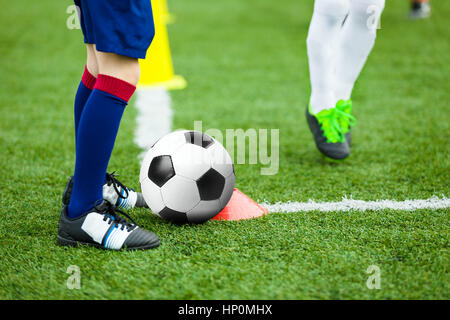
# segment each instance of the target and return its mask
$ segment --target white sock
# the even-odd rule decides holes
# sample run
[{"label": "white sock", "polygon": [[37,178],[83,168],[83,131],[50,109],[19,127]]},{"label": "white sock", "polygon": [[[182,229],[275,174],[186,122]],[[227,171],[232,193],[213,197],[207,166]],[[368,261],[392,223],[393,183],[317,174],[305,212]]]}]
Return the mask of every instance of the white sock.
[{"label": "white sock", "polygon": [[315,0],[314,11],[309,30],[307,41],[307,46],[311,85],[311,98],[310,100],[312,111],[315,114],[322,110],[334,107],[336,102],[335,94],[333,89],[335,84],[334,77],[335,65],[334,48],[340,32],[342,28],[342,24],[350,9],[350,0]]},{"label": "white sock", "polygon": [[350,9],[349,14],[341,31],[336,47],[336,68],[334,92],[337,100],[341,99],[346,100],[350,99],[354,85],[374,45],[376,36],[376,31],[380,17],[385,5],[385,0],[350,0]]}]

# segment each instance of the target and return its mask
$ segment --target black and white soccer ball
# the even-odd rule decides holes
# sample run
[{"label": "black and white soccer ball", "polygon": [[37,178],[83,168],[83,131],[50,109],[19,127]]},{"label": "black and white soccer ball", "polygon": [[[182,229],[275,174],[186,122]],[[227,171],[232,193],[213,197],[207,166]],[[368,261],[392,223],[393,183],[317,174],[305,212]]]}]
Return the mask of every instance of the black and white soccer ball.
[{"label": "black and white soccer ball", "polygon": [[235,174],[232,160],[226,149],[218,141],[207,135],[200,132],[183,130],[170,133],[158,140],[146,154],[141,166],[140,181],[143,197],[153,213],[166,220],[176,223],[202,223],[214,217],[226,206],[232,195],[235,182]]}]

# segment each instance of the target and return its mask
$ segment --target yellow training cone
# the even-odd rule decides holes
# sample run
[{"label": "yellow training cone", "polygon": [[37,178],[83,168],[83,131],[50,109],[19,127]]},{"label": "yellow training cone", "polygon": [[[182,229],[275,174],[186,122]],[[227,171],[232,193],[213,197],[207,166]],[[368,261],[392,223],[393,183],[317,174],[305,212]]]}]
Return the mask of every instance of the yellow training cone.
[{"label": "yellow training cone", "polygon": [[175,16],[170,13],[169,12],[167,2],[167,0],[159,0],[160,4],[159,3],[161,10],[161,15],[164,23],[169,24],[171,24],[175,22]]},{"label": "yellow training cone", "polygon": [[168,34],[162,12],[163,8],[163,0],[151,0],[155,26],[155,36],[151,45],[147,53],[146,59],[140,61],[141,75],[138,87],[144,87],[161,86],[170,90],[186,88],[187,83],[186,81],[182,76],[176,75],[174,73],[170,50],[168,36]]}]

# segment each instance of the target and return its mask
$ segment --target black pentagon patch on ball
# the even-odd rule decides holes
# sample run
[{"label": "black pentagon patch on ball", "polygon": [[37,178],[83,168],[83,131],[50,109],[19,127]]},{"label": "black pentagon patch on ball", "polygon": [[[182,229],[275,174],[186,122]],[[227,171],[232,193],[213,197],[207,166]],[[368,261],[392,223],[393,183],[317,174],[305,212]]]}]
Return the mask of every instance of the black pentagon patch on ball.
[{"label": "black pentagon patch on ball", "polygon": [[207,148],[214,143],[213,139],[207,135],[200,132],[192,131],[185,133],[186,142],[189,143],[205,148]]},{"label": "black pentagon patch on ball", "polygon": [[222,194],[224,187],[225,183],[225,179],[220,173],[215,170],[211,168],[202,176],[196,181],[200,196],[201,200],[214,200],[219,199]]},{"label": "black pentagon patch on ball", "polygon": [[158,213],[164,219],[168,221],[172,222],[176,224],[181,224],[186,223],[188,222],[187,217],[188,216],[184,213],[173,210],[167,207],[166,207]]},{"label": "black pentagon patch on ball", "polygon": [[148,176],[150,180],[160,187],[161,187],[176,174],[173,166],[171,157],[168,155],[164,155],[160,156],[154,158],[151,163],[148,170]]}]

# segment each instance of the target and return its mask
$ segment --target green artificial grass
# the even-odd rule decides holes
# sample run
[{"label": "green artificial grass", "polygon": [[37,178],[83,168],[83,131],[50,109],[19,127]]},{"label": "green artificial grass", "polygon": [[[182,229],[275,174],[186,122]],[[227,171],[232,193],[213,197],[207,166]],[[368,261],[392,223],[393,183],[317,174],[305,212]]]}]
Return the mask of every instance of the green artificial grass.
[{"label": "green artificial grass", "polygon": [[[9,1],[2,6],[0,17],[6,27],[0,29],[0,148],[0,217],[0,299],[449,299],[449,210],[342,212],[274,213],[259,219],[235,222],[210,221],[202,225],[175,226],[160,219],[143,209],[130,211],[134,218],[144,227],[157,233],[163,241],[158,249],[142,252],[112,252],[89,248],[63,248],[55,243],[63,187],[74,166],[73,99],[83,69],[85,56],[80,30],[68,30],[66,8],[73,2],[44,0],[27,3],[26,10],[20,2]],[[450,10],[448,1],[435,1],[432,19],[412,22],[407,19],[408,1],[388,1],[375,48],[356,86],[353,98],[358,125],[354,128],[352,154],[348,160],[338,163],[327,162],[316,150],[303,115],[310,95],[305,42],[313,1],[229,0],[225,1],[171,0],[169,6],[177,21],[168,27],[175,70],[189,81],[186,90],[170,92],[175,114],[173,128],[192,128],[194,120],[203,120],[203,129],[280,129],[279,173],[271,176],[260,175],[261,165],[236,165],[237,187],[257,201],[339,201],[345,196],[363,200],[390,199],[420,199],[449,195],[450,165],[449,159],[448,84],[450,43],[446,40],[449,30],[446,13]],[[136,112],[132,100],[125,114],[109,168],[120,172],[121,180],[131,187],[139,189],[139,149],[133,142]],[[377,265],[381,271],[381,290],[369,290],[366,285],[369,265]],[[69,265],[78,265],[81,271],[81,289],[69,290],[66,285]]]}]

